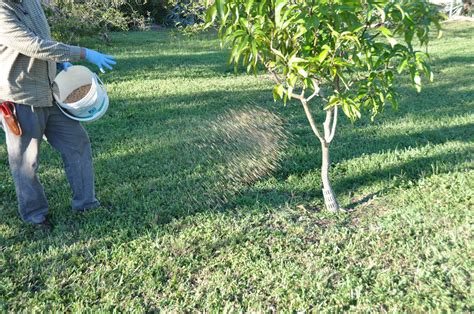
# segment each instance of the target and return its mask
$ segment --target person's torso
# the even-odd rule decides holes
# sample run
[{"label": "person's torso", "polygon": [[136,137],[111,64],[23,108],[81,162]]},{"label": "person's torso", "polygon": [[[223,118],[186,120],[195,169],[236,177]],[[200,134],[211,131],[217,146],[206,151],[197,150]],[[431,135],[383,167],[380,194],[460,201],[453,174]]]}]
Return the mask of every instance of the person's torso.
[{"label": "person's torso", "polygon": [[50,39],[51,37],[50,28],[48,24],[47,19],[44,13],[40,0],[24,0],[16,4],[20,10],[16,12],[23,16],[19,19],[26,24],[29,29],[37,35],[45,39]]},{"label": "person's torso", "polygon": [[[56,74],[56,62],[46,61],[26,56],[13,49],[0,44],[0,100],[8,100],[28,105],[41,107],[52,105],[52,94],[51,90],[52,82]],[[35,35],[43,39],[51,39],[51,34],[50,29],[40,1],[41,0],[34,0],[12,1],[7,0],[3,1],[11,10],[17,19],[31,32]]]}]

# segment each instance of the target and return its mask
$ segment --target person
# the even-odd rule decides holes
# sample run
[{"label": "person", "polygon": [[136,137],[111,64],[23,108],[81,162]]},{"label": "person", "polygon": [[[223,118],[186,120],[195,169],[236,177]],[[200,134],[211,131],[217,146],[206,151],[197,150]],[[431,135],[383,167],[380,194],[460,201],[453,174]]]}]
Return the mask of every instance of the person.
[{"label": "person", "polygon": [[82,212],[101,206],[95,195],[93,165],[90,139],[86,131],[77,121],[67,118],[58,108],[53,99],[53,82],[59,68],[64,69],[72,65],[70,62],[85,60],[98,66],[100,70],[111,69],[116,62],[114,58],[90,49],[69,45],[52,40],[49,26],[44,12],[40,0],[0,0],[0,102],[13,102],[22,132],[21,137],[13,134],[2,117],[2,127],[6,135],[6,140],[10,170],[14,181],[20,216],[24,221],[44,230],[52,230],[52,224],[48,217],[49,207],[44,189],[37,176],[40,147],[43,138],[46,138],[48,143],[61,153],[67,178],[72,190],[72,210]]}]

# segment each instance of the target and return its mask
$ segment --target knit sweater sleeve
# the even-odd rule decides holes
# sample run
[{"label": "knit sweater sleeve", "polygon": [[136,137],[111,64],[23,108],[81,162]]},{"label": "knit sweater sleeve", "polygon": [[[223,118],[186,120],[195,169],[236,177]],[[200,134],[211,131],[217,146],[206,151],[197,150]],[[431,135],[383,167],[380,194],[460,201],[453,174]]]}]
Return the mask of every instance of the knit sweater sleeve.
[{"label": "knit sweater sleeve", "polygon": [[0,44],[15,50],[27,56],[48,61],[62,62],[69,61],[79,61],[81,54],[81,48],[76,46],[69,45],[54,41],[55,40],[44,39],[38,36],[27,28],[25,24],[21,21],[12,9],[6,5],[0,2]]}]

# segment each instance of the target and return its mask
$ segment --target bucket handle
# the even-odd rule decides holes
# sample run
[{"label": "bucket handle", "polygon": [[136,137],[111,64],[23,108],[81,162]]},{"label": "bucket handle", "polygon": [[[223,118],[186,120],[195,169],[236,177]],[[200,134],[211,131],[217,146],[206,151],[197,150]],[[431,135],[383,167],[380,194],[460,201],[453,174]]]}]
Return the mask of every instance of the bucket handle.
[{"label": "bucket handle", "polygon": [[97,80],[99,84],[100,82],[101,87],[105,90],[103,91],[106,91],[106,88],[104,83],[100,78],[97,73],[94,73],[94,76]]}]

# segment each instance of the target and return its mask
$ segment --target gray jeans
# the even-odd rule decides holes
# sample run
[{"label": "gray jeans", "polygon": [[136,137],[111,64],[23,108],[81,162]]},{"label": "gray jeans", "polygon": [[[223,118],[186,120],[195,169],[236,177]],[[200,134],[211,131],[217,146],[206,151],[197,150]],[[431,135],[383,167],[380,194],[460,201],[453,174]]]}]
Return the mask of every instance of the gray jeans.
[{"label": "gray jeans", "polygon": [[12,134],[2,119],[2,125],[5,132],[11,173],[15,184],[20,216],[25,221],[31,223],[39,223],[43,222],[48,212],[48,203],[42,186],[37,175],[40,146],[44,135],[51,145],[61,153],[66,174],[73,193],[72,206],[73,210],[83,210],[98,207],[99,203],[95,197],[94,180],[90,141],[86,131],[78,122],[68,118],[56,106],[41,108],[35,108],[24,105],[16,105],[17,115],[24,134],[20,137]]}]

